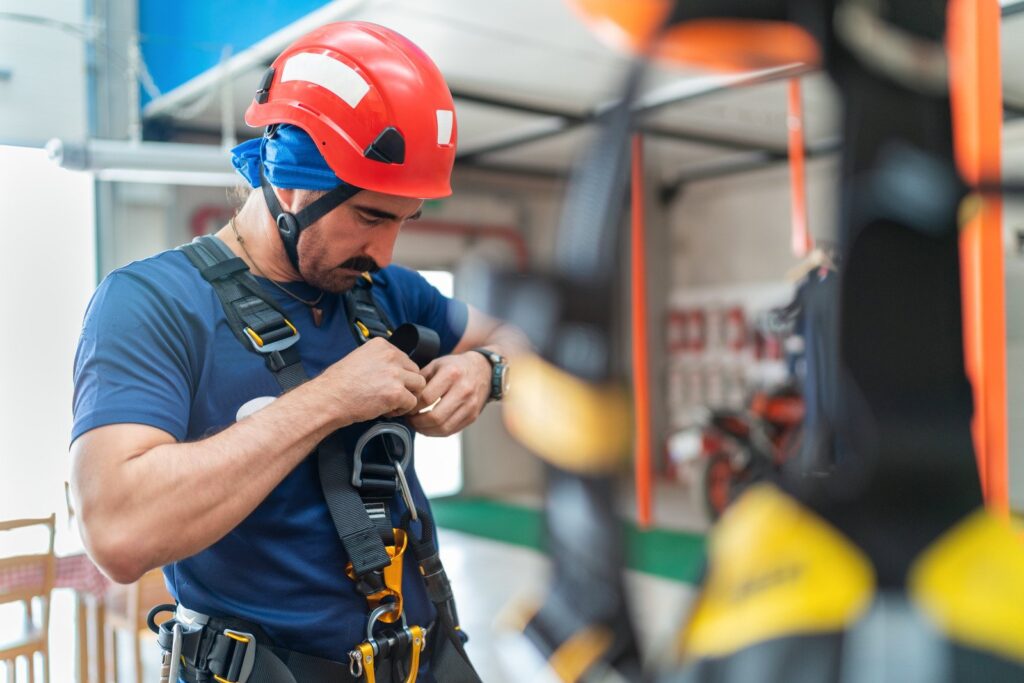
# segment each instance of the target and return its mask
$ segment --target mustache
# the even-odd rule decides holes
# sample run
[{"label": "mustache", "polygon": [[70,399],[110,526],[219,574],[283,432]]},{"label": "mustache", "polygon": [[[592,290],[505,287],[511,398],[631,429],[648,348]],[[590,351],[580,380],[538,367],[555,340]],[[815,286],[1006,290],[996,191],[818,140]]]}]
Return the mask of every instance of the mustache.
[{"label": "mustache", "polygon": [[348,259],[337,267],[344,269],[349,269],[361,272],[375,273],[381,269],[377,263],[373,258],[366,256],[361,256]]}]

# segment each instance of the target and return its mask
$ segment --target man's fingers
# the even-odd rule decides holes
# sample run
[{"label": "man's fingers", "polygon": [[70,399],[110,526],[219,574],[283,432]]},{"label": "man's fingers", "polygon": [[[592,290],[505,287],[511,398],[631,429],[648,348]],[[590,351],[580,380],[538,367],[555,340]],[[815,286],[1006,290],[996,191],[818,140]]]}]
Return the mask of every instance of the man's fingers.
[{"label": "man's fingers", "polygon": [[434,377],[434,376],[442,365],[440,362],[440,358],[431,361],[419,371],[428,380]]},{"label": "man's fingers", "polygon": [[419,394],[420,400],[416,407],[417,411],[421,410],[436,403],[438,399],[445,395],[450,389],[456,378],[450,373],[437,373],[435,367],[435,373],[428,378],[425,378],[425,386]]},{"label": "man's fingers", "polygon": [[433,413],[411,417],[409,422],[418,432],[427,436],[446,436],[456,433],[472,422],[472,412],[468,406],[462,406],[451,414],[446,420],[440,423],[433,419],[423,419],[433,417]]},{"label": "man's fingers", "polygon": [[[450,393],[443,396],[433,404],[433,408],[428,412],[424,413],[418,417],[424,418],[423,423],[431,427],[435,427],[439,426],[449,419],[451,415],[458,407],[459,401]],[[422,396],[420,403],[423,403]]]},{"label": "man's fingers", "polygon": [[417,372],[405,371],[402,376],[402,379],[405,386],[411,393],[417,397],[419,397],[427,385],[427,380]]}]

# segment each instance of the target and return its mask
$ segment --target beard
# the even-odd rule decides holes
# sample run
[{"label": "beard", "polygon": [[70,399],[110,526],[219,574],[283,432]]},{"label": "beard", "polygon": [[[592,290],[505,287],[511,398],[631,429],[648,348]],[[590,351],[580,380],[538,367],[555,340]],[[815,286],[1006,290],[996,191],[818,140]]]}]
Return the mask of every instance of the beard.
[{"label": "beard", "polygon": [[306,283],[318,289],[335,294],[346,292],[354,286],[359,277],[349,271],[373,273],[379,271],[380,267],[373,258],[366,256],[356,256],[348,259],[341,264],[328,262],[325,257],[327,242],[318,226],[312,226],[303,232],[297,246],[300,274]]}]

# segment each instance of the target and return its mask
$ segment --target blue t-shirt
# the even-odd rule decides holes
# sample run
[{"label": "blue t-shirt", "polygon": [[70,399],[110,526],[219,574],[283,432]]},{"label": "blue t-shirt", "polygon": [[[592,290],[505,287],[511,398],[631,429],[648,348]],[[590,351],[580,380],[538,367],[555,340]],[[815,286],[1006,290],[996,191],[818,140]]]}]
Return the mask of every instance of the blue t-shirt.
[{"label": "blue t-shirt", "polygon": [[[87,311],[75,361],[73,440],[90,429],[114,423],[138,423],[160,428],[181,441],[198,440],[233,425],[244,405],[281,394],[280,387],[260,356],[245,349],[229,328],[220,300],[183,253],[171,250],[112,272],[99,286]],[[367,603],[344,573],[347,558],[323,499],[315,457],[306,457],[241,524],[207,550],[163,568],[170,592],[186,607],[211,615],[239,617],[259,624],[278,645],[328,659],[346,661],[346,653],[365,638]],[[465,330],[467,307],[443,296],[416,272],[392,265],[374,275],[373,296],[395,326],[408,321],[435,329],[440,334],[442,355],[451,352]],[[309,308],[283,294],[267,281],[257,278],[302,334],[298,346],[306,373],[312,378],[356,348],[340,295],[324,295],[322,327],[314,326]],[[408,558],[403,567],[403,598],[409,623],[428,625],[435,616],[412,558]],[[428,505],[412,467],[407,478],[418,506]],[[289,283],[288,289],[307,301],[317,293],[304,283]],[[406,507],[396,498],[392,506],[396,519]],[[174,509],[166,510],[167,524],[174,525]]]}]

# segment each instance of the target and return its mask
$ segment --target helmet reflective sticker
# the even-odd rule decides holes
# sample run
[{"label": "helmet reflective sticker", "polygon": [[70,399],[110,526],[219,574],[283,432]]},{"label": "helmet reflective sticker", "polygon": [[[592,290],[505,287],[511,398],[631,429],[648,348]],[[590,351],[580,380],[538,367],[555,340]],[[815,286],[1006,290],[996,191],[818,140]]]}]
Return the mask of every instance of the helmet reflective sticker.
[{"label": "helmet reflective sticker", "polygon": [[355,70],[344,63],[326,55],[306,52],[289,57],[284,66],[281,82],[296,81],[306,81],[327,89],[355,109],[371,87]]},{"label": "helmet reflective sticker", "polygon": [[436,110],[437,124],[437,141],[438,145],[449,145],[451,142],[454,118],[454,112],[449,110]]}]

